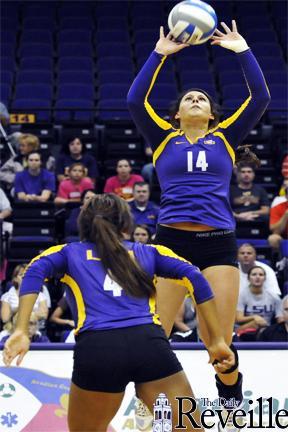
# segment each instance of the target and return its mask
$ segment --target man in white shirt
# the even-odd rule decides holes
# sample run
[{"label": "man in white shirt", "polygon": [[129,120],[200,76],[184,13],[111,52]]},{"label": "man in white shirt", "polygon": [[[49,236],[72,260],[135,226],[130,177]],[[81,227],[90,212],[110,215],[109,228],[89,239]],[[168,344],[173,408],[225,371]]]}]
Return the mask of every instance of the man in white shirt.
[{"label": "man in white shirt", "polygon": [[263,289],[277,296],[281,295],[281,293],[276,276],[274,271],[271,267],[266,264],[256,260],[256,250],[252,245],[248,243],[243,243],[238,249],[238,258],[240,274],[240,294],[243,292],[247,292],[249,289],[248,273],[250,269],[254,266],[260,266],[264,269],[266,274],[266,278],[263,287]]}]

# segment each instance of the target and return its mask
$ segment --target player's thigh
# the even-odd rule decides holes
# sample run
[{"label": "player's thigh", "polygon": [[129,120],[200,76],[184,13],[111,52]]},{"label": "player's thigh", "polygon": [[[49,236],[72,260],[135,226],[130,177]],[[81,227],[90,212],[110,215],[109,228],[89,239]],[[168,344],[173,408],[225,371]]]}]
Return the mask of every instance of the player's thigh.
[{"label": "player's thigh", "polygon": [[71,384],[69,399],[68,418],[69,432],[96,432],[106,432],[109,424],[117,412],[121,404],[125,392],[117,393],[110,393],[84,390],[72,383]]},{"label": "player's thigh", "polygon": [[160,317],[160,320],[167,336],[169,336],[171,332],[175,319],[177,313],[180,307],[184,300],[187,293],[187,289],[183,286],[181,286],[169,280],[162,278],[157,278],[156,289],[157,294],[156,301],[156,310]]},{"label": "player's thigh", "polygon": [[[186,412],[192,409],[191,414],[196,423],[200,426],[199,417],[199,412],[196,408],[196,403],[192,389],[184,371],[181,371],[177,373],[161,379],[142,383],[135,384],[137,396],[147,405],[151,412],[153,412],[153,406],[160,393],[164,393],[171,405],[173,422],[174,427],[173,431],[176,431],[175,426],[177,425],[181,412]],[[192,427],[191,422],[188,417],[183,415],[182,417],[183,423],[188,431],[203,431],[203,429],[196,429]],[[179,403],[176,397],[187,397],[180,402]]]},{"label": "player's thigh", "polygon": [[[224,266],[217,266],[209,267],[203,270],[202,273],[209,283],[214,294],[221,328],[226,341],[230,345],[231,345],[233,329],[235,322],[237,305],[239,293],[239,270],[235,267],[222,265]],[[205,324],[199,316],[199,323],[201,336],[204,341],[209,341],[209,334],[207,333]]]}]

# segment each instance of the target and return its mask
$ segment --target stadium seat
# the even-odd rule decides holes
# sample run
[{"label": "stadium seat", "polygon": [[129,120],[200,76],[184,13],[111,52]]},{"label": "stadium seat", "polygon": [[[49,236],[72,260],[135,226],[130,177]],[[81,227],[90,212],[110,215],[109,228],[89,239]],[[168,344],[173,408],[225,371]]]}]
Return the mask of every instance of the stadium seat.
[{"label": "stadium seat", "polygon": [[92,71],[78,70],[74,71],[64,70],[65,71],[60,71],[58,74],[58,86],[61,86],[65,84],[82,84],[84,83],[89,85],[93,85],[94,81],[94,75]]},{"label": "stadium seat", "polygon": [[99,58],[97,62],[98,71],[114,70],[125,71],[134,71],[134,65],[131,58],[125,58],[117,56],[113,56],[115,57],[110,58],[112,57]]},{"label": "stadium seat", "polygon": [[96,31],[94,38],[95,44],[102,43],[112,43],[116,41],[120,43],[130,43],[130,39],[128,31],[128,29],[123,28],[125,29],[121,29],[113,30],[115,29],[109,30],[105,29],[107,30]]},{"label": "stadium seat", "polygon": [[38,122],[42,121],[45,122],[49,122],[51,119],[51,102],[46,99],[32,99],[15,99],[12,103],[12,111],[17,112],[31,113],[36,115],[36,121]]},{"label": "stadium seat", "polygon": [[127,85],[128,86],[132,84],[134,78],[134,74],[130,71],[120,71],[109,70],[105,71],[99,71],[98,77],[99,85],[100,86],[117,82],[120,82]]},{"label": "stadium seat", "polygon": [[98,114],[99,120],[103,121],[108,120],[128,120],[132,121],[127,106],[126,99],[120,98],[116,99],[111,99],[99,100],[98,107]]},{"label": "stadium seat", "polygon": [[86,30],[82,29],[84,30],[60,30],[58,34],[58,42],[59,44],[64,43],[79,43],[80,40],[82,45],[86,43],[89,44],[92,42],[92,33],[90,30]]},{"label": "stadium seat", "polygon": [[34,99],[45,99],[51,101],[51,100],[53,96],[53,87],[49,84],[37,84],[31,83],[29,84],[19,84],[16,86],[15,95],[15,99],[23,99],[27,98]]},{"label": "stadium seat", "polygon": [[108,57],[112,57],[115,56],[115,51],[117,52],[117,56],[121,57],[126,58],[130,61],[132,54],[130,44],[126,43],[117,43],[116,48],[115,50],[115,42],[113,43],[108,43],[104,42],[102,43],[98,43],[96,50],[98,58]]},{"label": "stadium seat", "polygon": [[53,59],[49,57],[24,57],[20,59],[20,69],[21,71],[26,70],[43,70],[47,71],[48,70],[52,71],[53,69]]},{"label": "stadium seat", "polygon": [[53,74],[51,71],[41,70],[26,70],[22,71],[20,69],[16,77],[17,85],[24,84],[49,84],[52,88],[53,82]]},{"label": "stadium seat", "polygon": [[62,19],[60,19],[60,26],[61,30],[93,30],[94,24],[94,22],[92,16],[86,15],[88,16],[74,17],[62,17]]},{"label": "stadium seat", "polygon": [[23,57],[53,57],[54,55],[54,51],[52,45],[50,44],[42,43],[44,44],[36,43],[24,43],[26,44],[21,44],[21,45],[18,51],[18,57],[22,58]]},{"label": "stadium seat", "polygon": [[74,56],[80,58],[78,57],[83,57],[92,58],[93,56],[93,51],[92,44],[88,44],[88,43],[84,44],[78,43],[79,44],[73,43],[60,43],[58,47],[58,56],[62,58],[65,57],[72,57]]},{"label": "stadium seat", "polygon": [[42,30],[46,28],[51,29],[49,30],[54,30],[56,26],[56,24],[55,20],[53,16],[51,17],[44,17],[37,16],[39,17],[35,17],[27,16],[29,17],[24,17],[23,24],[23,30]]},{"label": "stadium seat", "polygon": [[58,62],[58,71],[74,71],[81,70],[85,71],[92,72],[94,68],[94,63],[92,58],[86,57],[75,57],[71,56],[73,57],[68,57],[60,58]]},{"label": "stadium seat", "polygon": [[53,38],[52,29],[50,30],[24,30],[21,37],[21,43],[35,43],[36,40],[38,42],[36,43],[52,44]]},{"label": "stadium seat", "polygon": [[67,122],[78,121],[85,122],[89,123],[94,121],[94,113],[95,109],[93,100],[81,99],[60,99],[55,102],[54,118],[56,122],[64,122],[69,121]]},{"label": "stadium seat", "polygon": [[57,95],[57,99],[81,99],[94,100],[94,88],[93,84],[63,84],[58,88]]}]

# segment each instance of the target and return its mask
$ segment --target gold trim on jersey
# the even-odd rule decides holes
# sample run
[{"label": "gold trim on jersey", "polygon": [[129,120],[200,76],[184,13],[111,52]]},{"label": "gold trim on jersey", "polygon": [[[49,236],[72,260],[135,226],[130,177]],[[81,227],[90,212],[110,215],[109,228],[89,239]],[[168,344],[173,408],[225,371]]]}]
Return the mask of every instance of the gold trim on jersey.
[{"label": "gold trim on jersey", "polygon": [[162,67],[165,60],[166,60],[167,56],[163,56],[160,63],[154,73],[152,78],[151,83],[145,97],[144,102],[144,106],[149,115],[152,119],[160,128],[164,130],[168,130],[172,128],[172,125],[168,122],[163,119],[157,114],[156,113],[148,101],[148,98],[154,85],[156,79],[159,72]]},{"label": "gold trim on jersey", "polygon": [[67,244],[63,244],[61,245],[53,246],[44,251],[32,259],[28,264],[25,270],[25,273],[29,267],[36,261],[40,259],[42,257],[48,256],[52,254],[57,253],[63,249]]},{"label": "gold trim on jersey", "polygon": [[223,133],[219,132],[215,132],[214,135],[220,137],[223,141],[230,156],[232,160],[233,166],[235,163],[235,152],[231,145],[230,145],[228,141],[224,135]]},{"label": "gold trim on jersey", "polygon": [[75,336],[79,331],[83,325],[84,322],[86,318],[86,313],[85,306],[83,298],[80,287],[77,283],[72,277],[67,274],[66,274],[59,280],[69,286],[74,295],[76,302],[78,314],[78,321],[76,329],[74,331]]},{"label": "gold trim on jersey", "polygon": [[174,138],[174,137],[183,135],[183,134],[180,130],[176,130],[178,131],[172,132],[169,134],[167,136],[159,145],[156,149],[153,154],[153,165],[155,166],[157,160],[160,156],[164,150],[170,139]]},{"label": "gold trim on jersey", "polygon": [[220,128],[224,129],[228,128],[231,124],[235,122],[244,110],[245,110],[252,98],[253,97],[249,96],[240,107],[234,114],[218,124],[217,129]]},{"label": "gold trim on jersey", "polygon": [[153,296],[149,298],[149,309],[152,316],[153,322],[154,324],[161,325],[161,322],[159,318],[159,314],[156,313],[156,300],[154,296]]}]

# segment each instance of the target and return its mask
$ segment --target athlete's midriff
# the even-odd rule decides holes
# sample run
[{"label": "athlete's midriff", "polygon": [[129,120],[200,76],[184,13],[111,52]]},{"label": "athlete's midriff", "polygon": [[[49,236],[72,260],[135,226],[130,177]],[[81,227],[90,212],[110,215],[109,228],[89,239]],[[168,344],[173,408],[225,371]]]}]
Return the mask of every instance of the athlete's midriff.
[{"label": "athlete's midriff", "polygon": [[209,231],[214,230],[217,228],[206,225],[194,223],[192,222],[177,222],[179,223],[167,224],[161,224],[161,225],[176,229],[190,231]]}]

